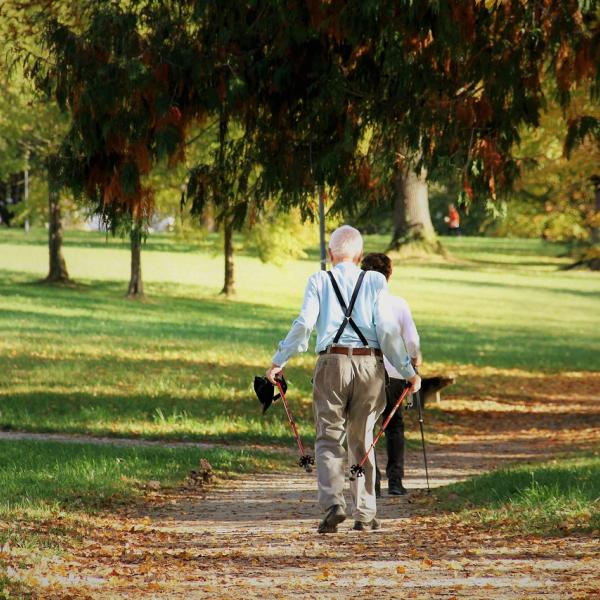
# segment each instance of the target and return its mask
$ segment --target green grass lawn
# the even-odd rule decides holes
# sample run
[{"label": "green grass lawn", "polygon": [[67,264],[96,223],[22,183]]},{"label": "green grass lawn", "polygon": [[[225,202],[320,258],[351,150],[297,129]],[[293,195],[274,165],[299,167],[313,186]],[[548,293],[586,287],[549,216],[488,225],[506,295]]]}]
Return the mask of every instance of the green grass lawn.
[{"label": "green grass lawn", "polygon": [[600,454],[558,459],[539,465],[523,465],[486,474],[437,490],[436,494],[444,506],[457,513],[454,517],[494,527],[499,525],[510,528],[513,532],[552,534],[579,531],[600,531]]},{"label": "green grass lawn", "polygon": [[[197,469],[201,458],[208,460],[216,475],[263,471],[283,462],[291,463],[290,459],[277,454],[251,449],[200,449],[192,447],[136,447],[54,442],[22,441],[16,442],[0,440],[0,520],[16,514],[24,514],[40,517],[57,514],[62,510],[76,508],[87,512],[110,506],[117,502],[127,502],[143,496],[148,481],[159,481],[163,489],[181,485],[192,469]],[[7,533],[0,531],[0,547],[5,540]]]},{"label": "green grass lawn", "polygon": [[[314,260],[291,261],[283,268],[265,264],[246,252],[236,258],[238,297],[228,301],[218,295],[222,282],[222,258],[213,254],[214,238],[192,243],[165,236],[150,236],[143,257],[147,302],[131,302],[124,298],[129,265],[129,253],[123,242],[92,233],[67,232],[65,252],[69,271],[79,284],[74,288],[49,287],[36,283],[46,272],[45,232],[35,231],[30,234],[2,229],[0,233],[0,356],[4,367],[0,388],[0,427],[22,430],[75,432],[197,440],[287,442],[291,439],[282,411],[276,406],[262,417],[251,386],[254,375],[263,373],[279,340],[284,336],[300,305],[306,278],[318,266]],[[560,271],[562,247],[537,241],[464,238],[443,240],[453,256],[450,261],[416,261],[396,265],[391,287],[410,301],[422,338],[426,372],[447,371],[458,365],[551,372],[566,370],[597,370],[600,366],[600,278],[596,273]],[[310,376],[315,357],[310,353],[294,359],[288,370],[290,385],[289,398],[305,436],[311,438]],[[367,250],[382,250],[387,239],[377,236],[367,238]],[[452,390],[461,393],[461,381]]]}]

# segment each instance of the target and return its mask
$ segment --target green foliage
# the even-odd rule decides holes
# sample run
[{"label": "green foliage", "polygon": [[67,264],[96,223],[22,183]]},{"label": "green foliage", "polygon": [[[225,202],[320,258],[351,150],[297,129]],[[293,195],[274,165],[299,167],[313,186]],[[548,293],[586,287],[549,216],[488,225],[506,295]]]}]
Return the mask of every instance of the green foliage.
[{"label": "green foliage", "polygon": [[517,197],[504,205],[504,210],[497,222],[489,223],[486,229],[488,233],[499,237],[540,238],[556,241],[580,241],[587,240],[590,232],[585,228],[581,213],[576,206],[570,206],[566,203],[562,210],[544,206],[537,202],[521,197]]},{"label": "green foliage", "polygon": [[317,225],[313,223],[308,225],[303,223],[300,215],[297,210],[286,213],[275,213],[276,207],[272,207],[271,213],[252,225],[246,231],[245,238],[263,262],[270,262],[281,267],[286,261],[308,257],[303,248],[318,245],[318,236]]},{"label": "green foliage", "polygon": [[498,235],[511,234],[519,236],[526,234],[537,235],[546,239],[564,241],[587,241],[590,237],[590,229],[595,215],[595,192],[594,179],[600,176],[600,146],[592,140],[582,137],[577,148],[572,148],[568,157],[564,155],[564,141],[574,114],[600,115],[600,108],[589,102],[583,93],[579,92],[573,98],[569,113],[565,115],[556,104],[550,105],[544,114],[538,128],[523,130],[520,151],[525,166],[515,188],[516,201],[508,204],[506,217],[497,228]]},{"label": "green foliage", "polygon": [[[57,151],[59,144],[67,129],[68,119],[52,101],[40,97],[32,83],[25,75],[21,64],[16,61],[17,51],[34,52],[39,51],[34,42],[32,15],[30,10],[9,0],[0,4],[0,37],[3,41],[3,51],[0,57],[0,181],[6,182],[13,175],[20,183],[12,193],[14,198],[19,200],[18,190],[22,189],[23,171],[28,168],[30,195],[27,203],[22,202],[13,209],[15,213],[14,223],[20,223],[26,218],[33,223],[46,221],[47,215],[47,175],[48,161]],[[60,3],[53,3],[52,11]]]},{"label": "green foliage", "polygon": [[59,142],[66,129],[66,119],[52,103],[45,102],[36,97],[34,89],[18,70],[9,71],[0,63],[0,143],[0,179],[4,179],[8,176],[24,169],[27,163],[34,175],[43,174],[47,166],[48,157],[55,153]]}]

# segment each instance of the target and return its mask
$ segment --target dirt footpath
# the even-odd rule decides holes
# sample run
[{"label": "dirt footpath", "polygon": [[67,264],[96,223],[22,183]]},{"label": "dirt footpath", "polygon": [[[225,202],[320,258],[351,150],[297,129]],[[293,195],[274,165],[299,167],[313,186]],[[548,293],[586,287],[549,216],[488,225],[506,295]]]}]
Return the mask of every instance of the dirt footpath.
[{"label": "dirt footpath", "polygon": [[[167,496],[155,495],[150,506],[88,523],[95,528],[76,554],[36,569],[42,598],[221,598],[225,599],[282,598],[591,598],[600,597],[598,542],[588,536],[557,538],[517,537],[495,534],[463,526],[449,527],[443,518],[416,515],[422,495],[415,492],[408,498],[382,498],[378,507],[384,525],[379,532],[366,533],[351,531],[351,518],[341,525],[337,534],[324,536],[316,534],[318,509],[315,502],[314,477],[298,474],[268,474],[220,484],[204,496],[180,494]],[[420,481],[409,479],[409,485],[420,485]]]}]

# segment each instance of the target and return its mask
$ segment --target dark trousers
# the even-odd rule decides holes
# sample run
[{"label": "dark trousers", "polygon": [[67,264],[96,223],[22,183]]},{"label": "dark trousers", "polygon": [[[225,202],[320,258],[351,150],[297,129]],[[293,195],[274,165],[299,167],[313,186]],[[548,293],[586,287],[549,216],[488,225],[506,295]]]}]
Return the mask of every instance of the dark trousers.
[{"label": "dark trousers", "polygon": [[[385,432],[388,459],[386,467],[386,473],[388,481],[401,480],[404,476],[404,437],[403,406],[401,405],[391,419]],[[405,380],[390,378],[388,385],[386,387],[386,407],[382,415],[384,422],[392,410],[398,399],[404,389]],[[381,477],[379,466],[376,464],[376,486],[380,485]]]}]

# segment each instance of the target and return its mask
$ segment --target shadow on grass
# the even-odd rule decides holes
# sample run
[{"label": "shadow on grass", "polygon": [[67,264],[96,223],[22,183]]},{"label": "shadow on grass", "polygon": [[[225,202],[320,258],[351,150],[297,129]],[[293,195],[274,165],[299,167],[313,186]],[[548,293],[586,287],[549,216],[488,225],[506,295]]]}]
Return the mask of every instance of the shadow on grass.
[{"label": "shadow on grass", "polygon": [[[242,353],[254,352],[259,348],[270,354],[287,331],[296,312],[255,303],[225,300],[220,298],[169,295],[169,286],[155,285],[150,302],[130,302],[125,299],[122,286],[111,282],[102,282],[76,289],[53,289],[24,282],[22,276],[14,275],[0,284],[0,295],[7,298],[25,298],[34,300],[47,309],[31,311],[27,305],[17,309],[5,310],[0,317],[0,328],[8,334],[58,333],[72,337],[74,341],[99,335],[112,337],[116,345],[130,344],[134,347],[151,346],[163,342],[184,344],[190,342],[212,346],[218,352],[221,345],[240,344]],[[421,328],[423,346],[428,348],[428,361],[506,368],[527,366],[535,370],[565,369],[600,370],[600,343],[594,332],[584,333],[566,343],[564,338],[547,331],[532,331],[508,324],[494,329],[442,326],[424,323]],[[71,314],[86,310],[86,314]]]},{"label": "shadow on grass", "polygon": [[[236,445],[245,442],[293,446],[294,439],[282,408],[276,405],[265,416],[261,415],[259,402],[253,398],[231,400],[226,402],[219,400],[200,400],[159,395],[152,397],[142,394],[132,394],[126,397],[120,395],[40,392],[31,392],[26,394],[11,393],[9,397],[0,396],[2,403],[2,414],[0,418],[0,430],[46,433],[81,433],[94,436],[127,437],[151,440],[205,442]],[[290,402],[304,441],[309,444],[314,443],[314,433],[310,408]]]}]

